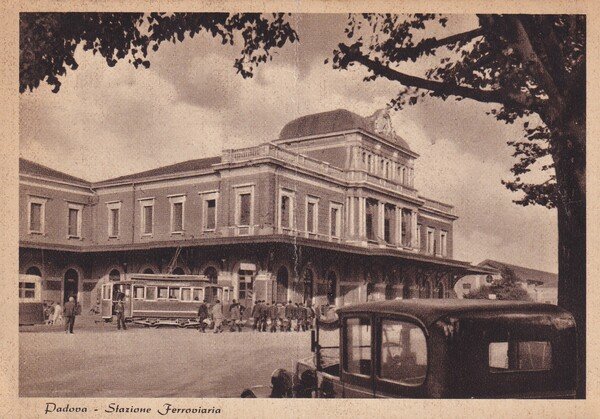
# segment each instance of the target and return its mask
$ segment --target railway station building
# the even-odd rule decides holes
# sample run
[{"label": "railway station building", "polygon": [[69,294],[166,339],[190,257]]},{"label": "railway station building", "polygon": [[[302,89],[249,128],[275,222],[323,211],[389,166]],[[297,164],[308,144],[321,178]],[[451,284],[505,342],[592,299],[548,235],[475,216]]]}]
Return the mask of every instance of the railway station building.
[{"label": "railway station building", "polygon": [[203,274],[216,283],[230,287],[233,297],[249,306],[256,299],[342,305],[367,300],[403,298],[450,298],[455,284],[462,276],[490,273],[488,269],[453,259],[453,222],[458,218],[452,206],[423,196],[414,187],[414,163],[418,155],[393,130],[388,112],[380,111],[367,118],[342,109],[297,118],[283,126],[278,139],[243,149],[224,150],[220,156],[197,159],[92,183],[21,158],[19,182],[20,199],[20,273],[41,275],[46,300],[61,301],[72,295],[86,308],[97,303],[101,283],[122,278],[127,273]]}]

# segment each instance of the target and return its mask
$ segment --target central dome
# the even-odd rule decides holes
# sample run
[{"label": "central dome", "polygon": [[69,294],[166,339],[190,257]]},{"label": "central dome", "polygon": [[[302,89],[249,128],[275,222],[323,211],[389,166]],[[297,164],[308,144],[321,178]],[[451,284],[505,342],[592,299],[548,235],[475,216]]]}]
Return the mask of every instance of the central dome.
[{"label": "central dome", "polygon": [[280,132],[279,139],[282,140],[354,130],[359,129],[381,137],[388,138],[403,148],[410,150],[408,144],[396,134],[384,135],[378,132],[375,128],[375,119],[371,117],[366,118],[345,109],[339,109],[330,111],[307,115],[297,118],[286,124]]}]

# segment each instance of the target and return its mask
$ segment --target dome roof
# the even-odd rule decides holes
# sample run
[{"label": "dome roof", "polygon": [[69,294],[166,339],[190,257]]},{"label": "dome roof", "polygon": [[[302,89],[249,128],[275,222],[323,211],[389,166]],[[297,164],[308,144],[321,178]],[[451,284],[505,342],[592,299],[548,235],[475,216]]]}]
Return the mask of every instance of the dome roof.
[{"label": "dome roof", "polygon": [[324,112],[303,116],[293,120],[285,125],[281,131],[279,137],[282,140],[338,132],[360,129],[375,135],[381,136],[390,140],[406,150],[410,150],[408,143],[393,132],[385,134],[376,129],[375,125],[377,116],[379,118],[380,110],[370,117],[363,117],[345,109],[338,109],[336,110]]}]

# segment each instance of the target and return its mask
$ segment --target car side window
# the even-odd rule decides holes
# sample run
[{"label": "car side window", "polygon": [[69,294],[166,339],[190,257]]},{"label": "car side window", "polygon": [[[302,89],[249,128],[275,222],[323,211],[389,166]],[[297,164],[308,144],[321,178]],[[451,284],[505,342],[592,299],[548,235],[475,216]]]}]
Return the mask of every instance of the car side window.
[{"label": "car side window", "polygon": [[347,373],[369,376],[371,375],[371,323],[369,318],[350,318],[346,320],[345,349],[346,353],[344,369]]},{"label": "car side window", "polygon": [[413,386],[421,385],[425,381],[427,368],[427,345],[426,338],[422,330],[419,326],[405,321],[384,319],[381,323],[380,370],[378,374],[380,378],[396,382],[404,385]]}]

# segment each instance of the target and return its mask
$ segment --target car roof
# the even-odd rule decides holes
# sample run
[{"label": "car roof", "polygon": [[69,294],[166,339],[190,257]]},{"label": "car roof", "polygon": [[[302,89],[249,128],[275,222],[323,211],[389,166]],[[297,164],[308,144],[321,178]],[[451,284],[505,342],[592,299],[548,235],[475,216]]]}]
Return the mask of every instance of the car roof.
[{"label": "car roof", "polygon": [[390,300],[369,302],[351,305],[338,309],[337,313],[343,316],[362,313],[399,314],[407,315],[418,319],[427,327],[444,316],[463,317],[471,317],[486,316],[491,313],[506,314],[530,314],[569,315],[567,311],[555,305],[520,301],[485,300],[467,299],[409,299],[405,300]]}]

